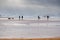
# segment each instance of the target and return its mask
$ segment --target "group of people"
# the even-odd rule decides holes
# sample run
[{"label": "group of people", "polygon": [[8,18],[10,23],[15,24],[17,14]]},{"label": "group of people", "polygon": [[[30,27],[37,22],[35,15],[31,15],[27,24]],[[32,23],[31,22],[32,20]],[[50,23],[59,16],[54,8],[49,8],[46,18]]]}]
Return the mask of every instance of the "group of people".
[{"label": "group of people", "polygon": [[[21,18],[22,18],[23,21],[23,16],[21,17],[19,16],[19,21],[20,19]],[[38,21],[40,18],[40,16],[38,16]],[[45,16],[47,17],[48,20],[49,18],[49,16]]]},{"label": "group of people", "polygon": [[[49,17],[49,16],[46,16],[48,21]],[[40,16],[38,16],[38,21],[40,18]]]},{"label": "group of people", "polygon": [[19,15],[19,20],[22,18],[23,21],[23,16],[20,17]]},{"label": "group of people", "polygon": [[[22,19],[22,21],[24,17],[23,16],[19,16],[19,20]],[[48,21],[49,17],[49,16],[46,16]],[[40,16],[38,16],[38,21],[40,18]],[[7,18],[10,19],[15,19],[13,18]]]}]

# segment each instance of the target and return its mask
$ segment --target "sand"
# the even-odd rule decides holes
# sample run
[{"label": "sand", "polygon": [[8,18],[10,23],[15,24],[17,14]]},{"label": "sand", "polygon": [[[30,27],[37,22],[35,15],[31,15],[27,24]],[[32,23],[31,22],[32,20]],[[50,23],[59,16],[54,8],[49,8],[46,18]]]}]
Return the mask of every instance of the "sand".
[{"label": "sand", "polygon": [[[5,19],[4,18],[0,19],[0,40],[3,40],[4,37],[5,40],[8,40],[9,39],[9,40],[13,40],[13,39],[18,38],[17,40],[20,40],[21,39],[21,40],[26,40],[26,38],[31,38],[29,40],[33,39],[33,40],[55,40],[55,39],[57,40],[55,37],[60,37],[60,20],[52,20],[50,19],[50,20],[18,20],[18,19],[14,19],[14,20],[12,19],[11,20]],[[53,38],[53,39],[50,39],[50,38]],[[23,39],[24,37],[25,39]],[[13,39],[10,38],[13,38]],[[57,38],[60,39],[60,38]],[[21,38],[19,39],[19,38]],[[1,38],[2,38],[2,39]],[[7,39],[6,38],[7,38]],[[46,38],[46,39],[45,38]]]}]

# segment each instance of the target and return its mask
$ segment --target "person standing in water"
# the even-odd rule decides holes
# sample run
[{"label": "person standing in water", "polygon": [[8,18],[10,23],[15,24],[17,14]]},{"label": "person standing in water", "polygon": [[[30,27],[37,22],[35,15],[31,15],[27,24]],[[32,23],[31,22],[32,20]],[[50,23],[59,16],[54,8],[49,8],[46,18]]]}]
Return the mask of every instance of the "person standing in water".
[{"label": "person standing in water", "polygon": [[38,21],[40,19],[39,15],[38,17]]},{"label": "person standing in water", "polygon": [[19,19],[20,21],[20,17],[19,15]]},{"label": "person standing in water", "polygon": [[49,16],[47,16],[47,21],[49,18]]},{"label": "person standing in water", "polygon": [[22,15],[22,19],[23,21],[23,17]]}]

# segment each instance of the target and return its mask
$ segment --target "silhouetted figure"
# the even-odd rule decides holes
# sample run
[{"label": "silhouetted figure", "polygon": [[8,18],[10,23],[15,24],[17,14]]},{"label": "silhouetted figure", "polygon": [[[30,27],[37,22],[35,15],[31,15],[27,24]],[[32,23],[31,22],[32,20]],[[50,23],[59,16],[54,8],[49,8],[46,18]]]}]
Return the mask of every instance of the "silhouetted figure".
[{"label": "silhouetted figure", "polygon": [[22,19],[23,21],[23,17],[22,15]]},{"label": "silhouetted figure", "polygon": [[14,19],[13,17],[12,19]]},{"label": "silhouetted figure", "polygon": [[20,21],[20,17],[19,15],[19,19]]},{"label": "silhouetted figure", "polygon": [[47,16],[47,19],[49,19],[49,16]]},{"label": "silhouetted figure", "polygon": [[38,21],[40,19],[39,15],[38,17]]},{"label": "silhouetted figure", "polygon": [[7,18],[10,20],[12,18]]}]

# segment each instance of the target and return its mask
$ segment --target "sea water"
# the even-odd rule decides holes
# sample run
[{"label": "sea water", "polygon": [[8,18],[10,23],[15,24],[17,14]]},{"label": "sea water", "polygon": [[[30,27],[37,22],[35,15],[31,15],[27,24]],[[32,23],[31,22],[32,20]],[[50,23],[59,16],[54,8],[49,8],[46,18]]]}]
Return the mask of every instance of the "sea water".
[{"label": "sea water", "polygon": [[60,21],[58,20],[48,20],[50,21],[46,20],[19,20],[21,21],[17,20],[0,20],[0,38],[42,38],[55,37],[60,37]]}]

